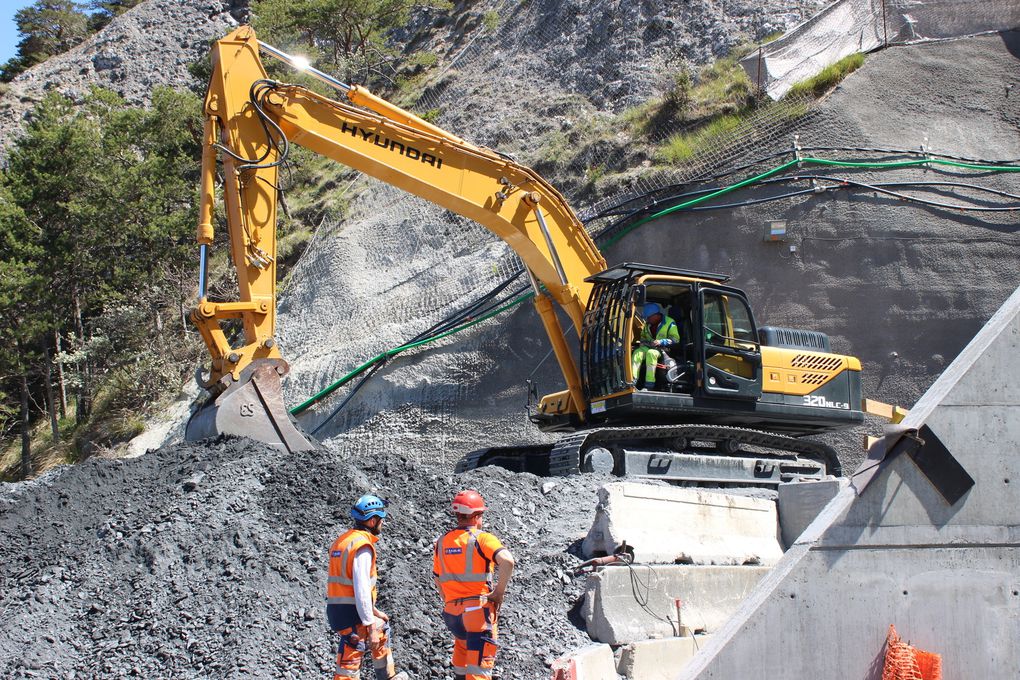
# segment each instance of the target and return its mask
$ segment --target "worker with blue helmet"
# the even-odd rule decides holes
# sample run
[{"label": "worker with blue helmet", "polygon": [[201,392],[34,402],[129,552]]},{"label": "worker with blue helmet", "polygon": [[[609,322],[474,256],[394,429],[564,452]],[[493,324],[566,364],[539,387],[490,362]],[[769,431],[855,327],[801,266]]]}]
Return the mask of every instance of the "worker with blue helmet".
[{"label": "worker with blue helmet", "polygon": [[408,679],[406,672],[396,673],[389,645],[390,629],[388,616],[376,607],[377,593],[377,559],[375,545],[382,531],[383,523],[387,516],[387,501],[373,494],[365,494],[351,506],[350,513],[355,525],[335,540],[330,549],[327,584],[326,611],[329,626],[340,638],[333,680],[360,677],[360,668],[366,651],[371,651],[376,680]]},{"label": "worker with blue helmet", "polygon": [[636,384],[643,382],[642,392],[655,386],[657,367],[665,368],[665,364],[660,361],[664,357],[666,348],[679,344],[680,340],[679,328],[675,321],[665,314],[660,304],[648,301],[642,308],[640,314],[644,322],[639,336],[638,343],[632,354],[632,375]]},{"label": "worker with blue helmet", "polygon": [[353,519],[359,522],[364,522],[374,517],[385,519],[387,502],[375,495],[367,494],[359,498],[351,508],[350,515]]}]

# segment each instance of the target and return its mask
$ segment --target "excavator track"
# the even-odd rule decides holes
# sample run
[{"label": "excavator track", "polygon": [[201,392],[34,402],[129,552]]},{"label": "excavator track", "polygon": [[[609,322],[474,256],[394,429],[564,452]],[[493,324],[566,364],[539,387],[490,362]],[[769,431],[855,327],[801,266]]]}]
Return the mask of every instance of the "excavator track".
[{"label": "excavator track", "polygon": [[752,429],[707,425],[666,425],[598,428],[567,434],[553,445],[491,448],[473,452],[460,461],[456,470],[463,471],[490,464],[552,476],[563,476],[596,470],[609,471],[622,475],[664,479],[674,482],[696,482],[745,483],[773,485],[794,477],[820,477],[826,474],[840,476],[842,469],[835,450],[826,444]]}]

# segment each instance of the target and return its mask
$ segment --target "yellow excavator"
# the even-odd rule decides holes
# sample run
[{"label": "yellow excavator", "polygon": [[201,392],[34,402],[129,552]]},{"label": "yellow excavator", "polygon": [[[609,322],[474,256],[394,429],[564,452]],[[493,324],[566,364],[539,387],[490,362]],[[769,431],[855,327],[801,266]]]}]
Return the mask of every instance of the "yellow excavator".
[{"label": "yellow excavator", "polygon": [[[292,421],[283,402],[280,379],[289,370],[275,343],[277,174],[293,142],[473,220],[497,235],[519,255],[530,277],[536,307],[564,377],[566,390],[543,397],[531,418],[542,430],[567,433],[554,445],[481,449],[463,459],[460,470],[493,463],[546,475],[598,470],[677,481],[775,484],[791,478],[841,473],[834,450],[802,436],[848,427],[863,421],[859,359],[831,353],[827,336],[819,332],[757,325],[745,295],[720,274],[632,263],[610,267],[561,193],[535,172],[494,151],[470,143],[356,86],[341,82],[260,41],[250,27],[242,27],[215,43],[211,53],[213,72],[206,97],[198,242],[200,246],[199,302],[190,315],[212,355],[208,378],[201,381],[210,394],[209,402],[194,414],[186,430],[189,441],[228,432],[296,450],[312,447]],[[223,200],[240,300],[223,302],[209,301],[206,290],[208,250],[212,243],[217,157],[222,161]],[[675,321],[680,340],[663,352],[653,385],[632,374],[632,352],[640,343],[641,311],[652,302]],[[260,58],[260,51],[301,69],[342,94],[344,101],[329,99],[306,87],[270,80]],[[241,319],[244,336],[232,344],[221,324],[226,319]],[[554,306],[560,307],[581,340],[569,340]]]}]

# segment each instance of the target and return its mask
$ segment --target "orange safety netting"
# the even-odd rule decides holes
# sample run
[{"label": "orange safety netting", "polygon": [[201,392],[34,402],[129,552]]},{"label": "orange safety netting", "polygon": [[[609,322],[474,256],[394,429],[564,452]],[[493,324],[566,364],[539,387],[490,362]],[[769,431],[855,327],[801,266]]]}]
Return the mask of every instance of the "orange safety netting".
[{"label": "orange safety netting", "polygon": [[887,646],[884,666],[881,680],[942,680],[941,655],[934,653],[920,650],[902,641],[896,631],[894,626],[890,625],[887,640]]}]

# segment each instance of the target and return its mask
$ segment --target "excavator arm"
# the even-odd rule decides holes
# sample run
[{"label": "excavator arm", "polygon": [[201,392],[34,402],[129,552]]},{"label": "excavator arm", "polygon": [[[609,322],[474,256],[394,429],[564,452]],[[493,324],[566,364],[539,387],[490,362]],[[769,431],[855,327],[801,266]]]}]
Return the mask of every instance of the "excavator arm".
[{"label": "excavator arm", "polygon": [[[570,400],[563,410],[584,420],[585,406],[578,367],[552,303],[558,303],[579,332],[591,286],[584,279],[605,269],[605,260],[562,195],[536,172],[494,151],[474,145],[356,86],[349,86],[314,72],[342,92],[347,102],[332,100],[307,88],[269,80],[260,58],[260,47],[293,65],[292,58],[258,41],[252,28],[243,26],[216,43],[212,50],[213,73],[205,101],[205,128],[198,237],[201,254],[199,302],[190,315],[213,357],[205,386],[216,398],[191,420],[189,439],[225,432],[253,436],[254,428],[267,433],[255,437],[293,449],[289,428],[279,389],[279,378],[289,370],[275,343],[277,173],[292,142],[473,220],[500,237],[518,254],[529,272],[536,295],[535,304],[564,375]],[[214,302],[206,295],[206,262],[214,234],[213,223],[216,159],[222,160],[223,201],[239,288],[238,301]],[[221,325],[225,319],[242,320],[243,343],[233,346]],[[259,420],[265,427],[251,427]]]}]

